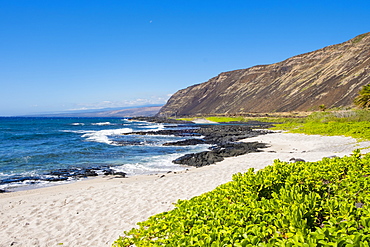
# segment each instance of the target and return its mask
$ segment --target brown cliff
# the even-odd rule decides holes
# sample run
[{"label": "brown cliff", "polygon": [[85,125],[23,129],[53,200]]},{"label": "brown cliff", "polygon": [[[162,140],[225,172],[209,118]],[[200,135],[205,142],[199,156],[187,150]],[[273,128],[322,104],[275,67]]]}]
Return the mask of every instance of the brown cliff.
[{"label": "brown cliff", "polygon": [[177,92],[169,99],[167,103],[159,112],[158,116],[173,116],[227,114],[234,114],[272,112],[305,111],[318,109],[318,105],[324,105],[329,108],[351,106],[354,98],[358,93],[361,87],[370,83],[370,33],[366,33],[340,44],[329,46],[315,51],[292,57],[284,61],[269,65],[264,65],[222,73],[206,82],[188,87]]}]

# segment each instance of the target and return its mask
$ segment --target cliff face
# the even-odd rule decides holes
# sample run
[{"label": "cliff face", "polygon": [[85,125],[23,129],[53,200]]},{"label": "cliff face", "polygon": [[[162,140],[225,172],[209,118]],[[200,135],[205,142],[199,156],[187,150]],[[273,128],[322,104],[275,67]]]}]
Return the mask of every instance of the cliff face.
[{"label": "cliff face", "polygon": [[246,69],[224,72],[204,83],[194,85],[176,92],[159,112],[158,116],[174,116],[224,114],[234,114],[272,112],[303,111],[318,109],[318,106],[323,104],[327,107],[341,107],[350,106],[358,93],[361,87],[370,83],[370,33],[366,33],[340,44],[330,46],[308,53],[292,57],[284,61],[269,65],[256,66]]}]

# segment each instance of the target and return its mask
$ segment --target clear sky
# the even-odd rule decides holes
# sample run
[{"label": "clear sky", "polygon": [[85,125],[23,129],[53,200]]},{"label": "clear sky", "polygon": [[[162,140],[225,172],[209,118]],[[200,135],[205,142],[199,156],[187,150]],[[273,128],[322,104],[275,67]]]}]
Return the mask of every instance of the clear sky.
[{"label": "clear sky", "polygon": [[370,32],[370,0],[346,0],[257,1],[239,0],[233,1],[209,0],[18,0],[0,0],[0,116],[62,111],[74,109],[95,109],[109,107],[121,107],[150,104],[164,104],[170,95],[183,88],[206,81],[222,72],[250,67],[255,65],[275,63],[292,56],[311,51],[330,45],[340,43],[366,32]]}]

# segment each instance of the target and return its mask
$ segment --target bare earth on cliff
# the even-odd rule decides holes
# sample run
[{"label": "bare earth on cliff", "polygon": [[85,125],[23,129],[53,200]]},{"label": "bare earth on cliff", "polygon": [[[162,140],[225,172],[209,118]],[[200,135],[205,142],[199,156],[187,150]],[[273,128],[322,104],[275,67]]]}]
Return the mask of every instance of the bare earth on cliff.
[{"label": "bare earth on cliff", "polygon": [[161,110],[158,116],[212,115],[219,114],[239,114],[255,112],[280,112],[317,110],[320,105],[324,105],[328,108],[337,107],[350,107],[361,87],[370,83],[370,33],[366,33],[340,44],[329,46],[322,49],[292,57],[276,64],[255,66],[250,68],[222,73],[206,82],[188,87],[175,93]]}]

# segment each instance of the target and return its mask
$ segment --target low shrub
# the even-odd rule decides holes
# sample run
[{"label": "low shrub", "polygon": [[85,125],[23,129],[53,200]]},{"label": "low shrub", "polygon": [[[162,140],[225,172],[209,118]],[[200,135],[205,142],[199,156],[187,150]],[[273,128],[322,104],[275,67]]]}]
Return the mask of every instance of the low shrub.
[{"label": "low shrub", "polygon": [[352,137],[361,140],[370,140],[370,111],[364,110],[359,110],[357,111],[347,111],[325,112],[316,112],[312,114],[306,118],[302,122],[292,121],[286,121],[281,124],[277,124],[273,129],[288,130],[289,132],[296,133],[314,134],[323,135],[332,135],[330,136],[340,135]]},{"label": "low shrub", "polygon": [[245,120],[245,118],[240,116],[241,117],[207,117],[206,119],[210,121],[217,122],[234,122],[232,121],[244,122]]},{"label": "low shrub", "polygon": [[357,149],[352,156],[341,158],[326,158],[318,162],[307,162],[287,163],[276,160],[274,164],[256,172],[252,169],[243,174],[239,173],[234,175],[232,181],[218,187],[214,190],[188,200],[179,200],[174,210],[149,217],[147,221],[138,223],[139,227],[128,231],[112,245],[117,246],[271,246],[369,246],[370,240],[370,155],[361,156]]}]

